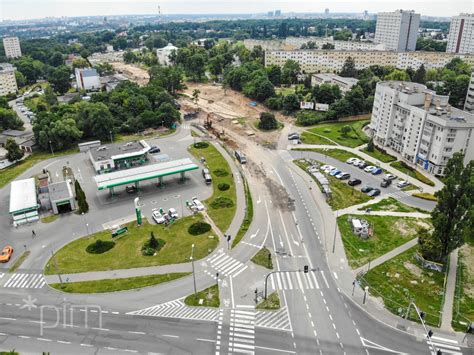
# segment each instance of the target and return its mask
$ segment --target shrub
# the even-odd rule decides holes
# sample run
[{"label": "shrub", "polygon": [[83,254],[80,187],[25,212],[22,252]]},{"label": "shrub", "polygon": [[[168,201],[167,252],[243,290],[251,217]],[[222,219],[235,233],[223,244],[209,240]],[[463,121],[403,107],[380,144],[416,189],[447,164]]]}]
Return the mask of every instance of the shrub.
[{"label": "shrub", "polygon": [[143,256],[153,256],[155,253],[155,249],[149,247],[143,246],[141,251]]},{"label": "shrub", "polygon": [[159,252],[163,247],[166,243],[164,240],[160,239],[156,239],[153,232],[151,232],[151,235],[149,240],[143,245],[142,250],[142,255],[146,256],[150,256],[154,255],[155,252]]},{"label": "shrub", "polygon": [[210,205],[213,209],[228,208],[234,206],[234,201],[229,198],[221,196],[219,196],[210,203]]},{"label": "shrub", "polygon": [[94,242],[86,247],[86,252],[87,252],[91,254],[101,254],[106,252],[113,248],[115,246],[115,242],[111,241],[103,241],[99,239]]},{"label": "shrub", "polygon": [[199,235],[210,231],[211,229],[211,225],[207,223],[203,222],[199,221],[201,222],[197,222],[189,226],[188,231],[189,234],[194,235]]},{"label": "shrub", "polygon": [[215,171],[214,169],[214,174],[219,177],[224,177],[229,175],[228,171],[224,169],[216,169]]},{"label": "shrub", "polygon": [[199,149],[204,149],[209,147],[209,143],[207,142],[197,142],[193,144],[194,148]]},{"label": "shrub", "polygon": [[230,185],[226,183],[219,183],[218,185],[218,189],[221,191],[225,191],[229,189],[230,187]]}]

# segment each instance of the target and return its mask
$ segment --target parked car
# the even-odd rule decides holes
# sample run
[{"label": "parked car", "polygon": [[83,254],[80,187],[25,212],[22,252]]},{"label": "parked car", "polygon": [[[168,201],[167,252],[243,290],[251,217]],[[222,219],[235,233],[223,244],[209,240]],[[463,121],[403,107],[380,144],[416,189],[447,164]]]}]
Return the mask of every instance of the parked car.
[{"label": "parked car", "polygon": [[374,188],[370,186],[366,185],[363,187],[362,187],[361,191],[365,193],[367,193],[373,190]]},{"label": "parked car", "polygon": [[383,179],[386,180],[394,180],[398,177],[392,174],[386,174]]},{"label": "parked car", "polygon": [[199,211],[203,211],[205,208],[203,204],[195,197],[193,197],[192,200],[192,207],[193,205],[195,209]]},{"label": "parked car", "polygon": [[349,158],[346,162],[346,163],[351,164],[357,165],[355,164],[360,160],[354,157],[351,158]]},{"label": "parked car", "polygon": [[331,172],[332,170],[336,169],[335,167],[328,165],[328,167],[322,171],[327,174]]},{"label": "parked car", "polygon": [[212,184],[212,176],[210,174],[206,174],[205,173],[204,178],[206,185],[208,185]]},{"label": "parked car", "polygon": [[345,180],[350,178],[350,174],[346,172],[341,172],[340,174],[336,175],[336,179],[337,178],[341,180]]},{"label": "parked car", "polygon": [[364,161],[359,161],[359,163],[357,165],[358,168],[362,169],[368,166],[368,164]]},{"label": "parked car", "polygon": [[349,186],[355,186],[361,184],[361,180],[356,178],[353,178],[349,180],[348,183]]},{"label": "parked car", "polygon": [[152,210],[152,217],[154,221],[158,224],[162,224],[166,222],[166,220],[164,216],[160,213],[159,209],[156,208]]},{"label": "parked car", "polygon": [[401,180],[397,183],[397,187],[402,188],[410,185],[411,184],[407,181],[405,180]]},{"label": "parked car", "polygon": [[340,170],[336,168],[332,170],[331,170],[329,174],[331,176],[335,176],[341,173],[341,170]]},{"label": "parked car", "polygon": [[288,134],[288,140],[295,140],[295,139],[299,140],[300,138],[300,137],[299,133],[295,132]]},{"label": "parked car", "polygon": [[1,263],[5,263],[9,261],[10,260],[14,250],[12,246],[7,245],[7,246],[4,247],[0,255],[0,261]]},{"label": "parked car", "polygon": [[375,169],[377,168],[374,166],[368,166],[364,168],[364,171],[368,173],[370,173]]},{"label": "parked car", "polygon": [[381,183],[380,186],[385,188],[391,185],[392,181],[393,180],[388,180],[384,179]]},{"label": "parked car", "polygon": [[375,188],[370,191],[368,193],[369,196],[374,197],[380,195],[381,191],[380,189]]},{"label": "parked car", "polygon": [[156,147],[157,146],[152,146],[150,150],[148,151],[150,154],[154,154],[159,153],[161,152],[160,148]]},{"label": "parked car", "polygon": [[211,174],[210,173],[209,169],[205,168],[203,168],[202,171],[202,175],[203,177],[207,174]]},{"label": "parked car", "polygon": [[321,171],[325,171],[328,167],[331,167],[328,165],[322,165],[320,168]]},{"label": "parked car", "polygon": [[384,171],[381,168],[377,167],[370,172],[374,175],[378,175],[382,173]]},{"label": "parked car", "polygon": [[246,164],[247,160],[245,155],[241,152],[239,151],[235,151],[235,156],[238,161],[242,164]]},{"label": "parked car", "polygon": [[132,185],[127,185],[125,189],[127,193],[136,193],[137,191],[137,190],[136,186]]},{"label": "parked car", "polygon": [[168,210],[168,214],[171,218],[176,219],[179,217],[179,216],[175,208],[171,208]]},{"label": "parked car", "polygon": [[316,166],[312,165],[313,166],[309,166],[307,169],[307,170],[309,173],[313,173],[319,170],[318,169]]}]

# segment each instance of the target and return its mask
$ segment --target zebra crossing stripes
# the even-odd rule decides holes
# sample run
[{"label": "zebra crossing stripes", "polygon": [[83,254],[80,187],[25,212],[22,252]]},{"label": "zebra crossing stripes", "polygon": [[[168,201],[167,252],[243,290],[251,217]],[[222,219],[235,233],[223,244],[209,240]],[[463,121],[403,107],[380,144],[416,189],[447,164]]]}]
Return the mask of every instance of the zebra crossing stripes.
[{"label": "zebra crossing stripes", "polygon": [[194,320],[217,321],[218,317],[218,310],[204,307],[187,307],[181,299],[176,300],[153,306],[140,310],[129,312],[128,315],[133,315],[154,317],[173,318]]},{"label": "zebra crossing stripes", "polygon": [[34,288],[42,288],[46,283],[46,282],[42,274],[14,273],[3,285],[4,288],[27,288],[31,289]]},{"label": "zebra crossing stripes", "polygon": [[3,276],[6,274],[4,273],[0,273],[0,279],[4,277]]},{"label": "zebra crossing stripes", "polygon": [[207,260],[213,268],[225,276],[233,276],[234,278],[246,269],[248,268],[248,266],[235,259],[228,255],[224,253],[219,254],[215,255],[208,259]]},{"label": "zebra crossing stripes", "polygon": [[[436,355],[437,351],[440,350],[442,354],[446,354],[461,355],[463,354],[460,347],[459,348],[458,343],[456,340],[444,338],[436,336],[431,336],[431,343],[427,338],[426,341],[430,350],[431,354]],[[431,345],[432,343],[435,348],[434,350]]]},{"label": "zebra crossing stripes", "polygon": [[238,353],[255,354],[255,310],[249,309],[241,309],[237,308],[231,310],[229,341],[229,353]]},{"label": "zebra crossing stripes", "polygon": [[288,311],[286,307],[284,307],[277,311],[257,311],[255,317],[256,323],[256,327],[265,328],[276,329],[280,330],[291,331],[291,325],[290,320],[288,315]]},{"label": "zebra crossing stripes", "polygon": [[280,272],[274,273],[270,275],[270,288],[274,290],[287,290],[310,289],[320,289],[320,283],[319,283],[316,275],[320,273],[324,280],[327,287],[327,284],[323,272],[316,272],[312,271],[308,273],[294,272]]}]

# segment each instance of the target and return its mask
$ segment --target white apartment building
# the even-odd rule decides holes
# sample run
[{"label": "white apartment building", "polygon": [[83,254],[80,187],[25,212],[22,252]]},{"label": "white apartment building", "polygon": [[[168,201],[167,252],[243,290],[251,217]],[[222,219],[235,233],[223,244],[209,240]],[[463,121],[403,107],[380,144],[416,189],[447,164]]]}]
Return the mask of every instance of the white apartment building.
[{"label": "white apartment building", "polygon": [[18,89],[15,74],[15,67],[8,63],[0,63],[0,96],[6,95],[10,93],[15,93]]},{"label": "white apartment building", "polygon": [[474,71],[471,75],[470,81],[469,85],[468,90],[465,101],[464,110],[470,112],[470,113],[474,113]]},{"label": "white apartment building", "polygon": [[462,13],[458,16],[452,17],[450,27],[446,51],[453,53],[465,53],[474,54],[474,14]]},{"label": "white apartment building", "polygon": [[464,111],[451,107],[448,103],[449,96],[436,95],[434,91],[428,90],[425,85],[409,82],[387,81],[377,83],[370,126],[375,145],[384,148],[388,148],[399,155],[401,159],[410,165],[435,175],[443,175],[445,166],[452,155],[457,152],[463,152],[465,156],[465,164],[474,158],[474,115]]},{"label": "white apartment building", "polygon": [[343,94],[351,90],[351,88],[357,84],[358,79],[347,77],[342,77],[338,75],[331,73],[322,73],[320,74],[315,74],[311,75],[311,86],[320,85],[326,83],[333,85],[337,85],[340,89]]},{"label": "white apartment building", "polygon": [[17,58],[22,56],[20,44],[18,37],[4,37],[3,39],[3,43],[5,54],[7,58]]},{"label": "white apartment building", "polygon": [[268,40],[246,39],[244,41],[244,46],[251,51],[256,46],[260,46],[265,50],[295,50],[300,49],[303,44],[307,44],[309,42],[314,42],[319,50],[324,45],[328,43],[333,45],[335,50],[362,51],[373,51],[378,50],[382,51],[386,49],[384,44],[378,44],[367,41],[345,41],[335,40],[331,37],[326,38],[310,36],[311,37],[287,37],[286,39],[278,40]]},{"label": "white apartment building", "polygon": [[298,62],[302,70],[306,73],[333,72],[337,72],[341,70],[347,58],[352,57],[358,70],[367,68],[373,65],[392,66],[401,69],[406,69],[410,67],[416,70],[422,64],[428,69],[434,69],[443,67],[454,58],[459,57],[472,66],[474,65],[474,55],[439,52],[419,52],[367,51],[312,50],[294,50],[290,51],[278,50],[265,51],[265,65],[274,65],[283,66],[288,59]]},{"label": "white apartment building", "polygon": [[417,14],[413,11],[398,10],[393,12],[382,12],[377,14],[377,18],[375,36],[375,42],[385,44],[386,50],[401,51],[414,51],[416,48],[416,43],[420,20],[420,14]]},{"label": "white apartment building", "polygon": [[165,66],[169,66],[172,64],[170,60],[170,54],[174,51],[179,49],[170,43],[168,43],[168,45],[162,48],[157,49],[156,52],[159,65],[160,64]]},{"label": "white apartment building", "polygon": [[100,81],[100,77],[96,69],[92,68],[76,68],[75,71],[76,84],[78,90],[99,90],[101,87]]}]

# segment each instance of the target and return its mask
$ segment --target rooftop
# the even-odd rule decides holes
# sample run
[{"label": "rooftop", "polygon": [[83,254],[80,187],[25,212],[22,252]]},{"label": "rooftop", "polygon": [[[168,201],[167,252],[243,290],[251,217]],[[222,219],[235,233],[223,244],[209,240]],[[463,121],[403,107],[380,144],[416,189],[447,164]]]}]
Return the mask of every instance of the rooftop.
[{"label": "rooftop", "polygon": [[76,73],[82,73],[82,76],[85,77],[90,77],[99,76],[97,70],[94,68],[85,68],[79,69],[81,68],[76,68]]},{"label": "rooftop", "polygon": [[14,71],[15,69],[15,68],[12,64],[8,63],[0,63],[0,72],[5,72]]},{"label": "rooftop", "polygon": [[10,203],[9,212],[11,213],[29,210],[36,208],[38,208],[38,204],[37,200],[35,182],[34,178],[30,178],[28,179],[20,180],[16,180],[11,183],[10,199]]},{"label": "rooftop", "polygon": [[133,141],[124,143],[116,144],[101,145],[100,147],[90,149],[90,153],[94,161],[97,161],[113,159],[117,159],[122,156],[124,157],[129,156],[144,154],[150,149],[149,145],[145,141],[141,140],[139,141]]},{"label": "rooftop", "polygon": [[51,201],[58,201],[70,199],[72,197],[73,197],[72,191],[69,184],[65,181],[60,181],[62,182],[58,182],[49,184],[49,194]]}]

